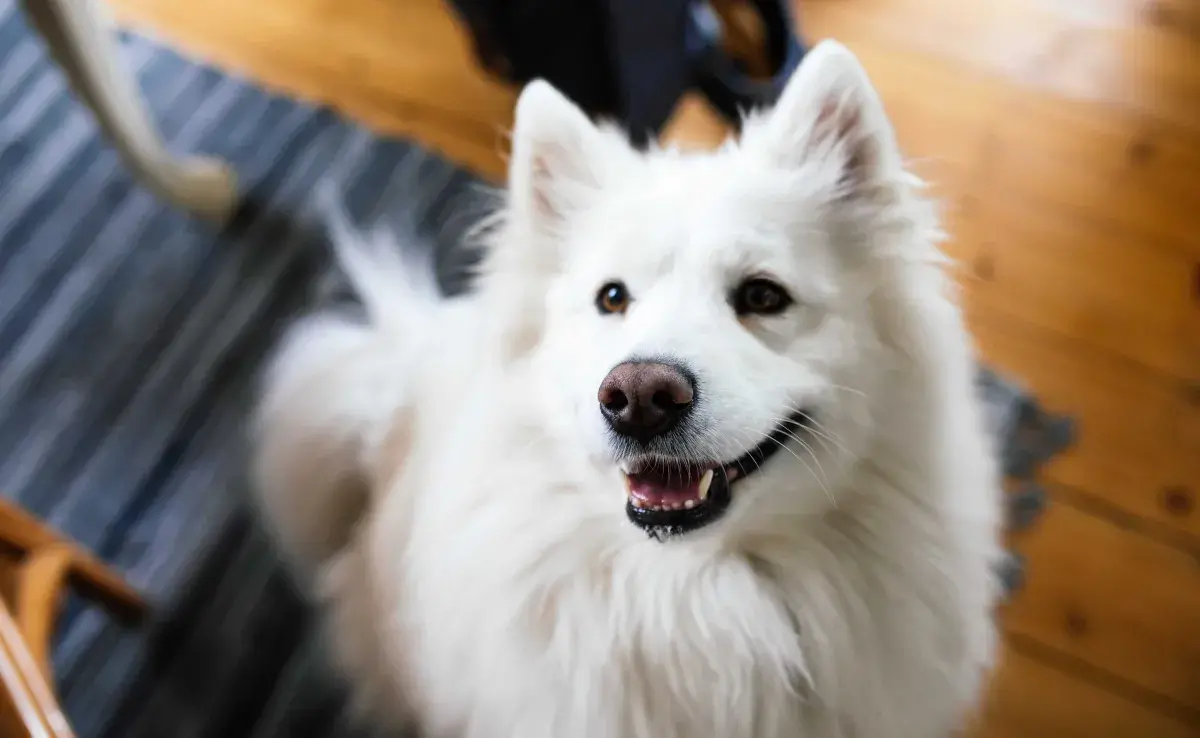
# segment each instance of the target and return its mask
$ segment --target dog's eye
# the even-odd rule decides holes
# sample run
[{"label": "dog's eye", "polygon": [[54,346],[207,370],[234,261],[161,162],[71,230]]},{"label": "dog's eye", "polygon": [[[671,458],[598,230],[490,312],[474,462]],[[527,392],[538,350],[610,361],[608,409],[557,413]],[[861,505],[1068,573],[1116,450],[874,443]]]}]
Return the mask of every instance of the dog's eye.
[{"label": "dog's eye", "polygon": [[792,304],[792,299],[783,287],[769,280],[762,278],[754,278],[741,283],[733,294],[731,302],[737,314],[741,316],[748,315],[774,315],[782,312]]},{"label": "dog's eye", "polygon": [[601,314],[617,314],[624,313],[627,309],[631,300],[628,290],[623,283],[615,281],[604,284],[599,290],[595,299],[596,306]]}]

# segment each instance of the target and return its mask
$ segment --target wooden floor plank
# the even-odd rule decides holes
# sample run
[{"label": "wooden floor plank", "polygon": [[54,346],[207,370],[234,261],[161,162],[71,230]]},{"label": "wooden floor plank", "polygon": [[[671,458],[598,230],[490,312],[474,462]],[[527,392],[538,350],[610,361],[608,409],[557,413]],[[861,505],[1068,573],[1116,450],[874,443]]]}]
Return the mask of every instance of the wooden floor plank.
[{"label": "wooden floor plank", "polygon": [[945,248],[950,255],[971,266],[975,278],[967,288],[967,302],[977,309],[987,308],[1067,336],[1113,356],[1121,356],[1181,380],[1197,374],[1189,344],[1200,342],[1200,333],[1189,335],[1195,323],[1195,262],[1181,253],[1145,247],[1125,230],[1055,209],[1015,200],[986,187],[976,190],[950,219],[951,238]]},{"label": "wooden floor plank", "polygon": [[1200,66],[1194,64],[1196,39],[1174,28],[1145,22],[1114,28],[1079,22],[1069,14],[1049,12],[1037,5],[1011,2],[962,2],[958,0],[861,0],[854,2],[824,0],[799,3],[801,22],[811,38],[831,36],[853,43],[918,52],[944,62],[1005,78],[1018,85],[1070,99],[1102,103],[1126,111],[1151,115],[1192,131],[1200,131],[1195,112],[1200,100]]},{"label": "wooden floor plank", "polygon": [[[1114,110],[1098,104],[1072,100],[1025,89],[1007,80],[964,72],[930,57],[873,46],[868,42],[851,42],[881,93],[908,157],[933,162],[934,168],[917,168],[922,174],[941,184],[988,186],[991,196],[1001,196],[1128,229],[1133,240],[1200,259],[1200,232],[1190,214],[1200,204],[1200,180],[1189,174],[1200,169],[1200,132],[1187,132],[1153,117]],[[1200,99],[1195,109],[1200,117]]]},{"label": "wooden floor plank", "polygon": [[1003,620],[1006,630],[1026,637],[1182,706],[1200,723],[1200,621],[1200,563],[1195,552],[1181,551],[1064,504],[1052,504],[1042,520],[1017,546],[1031,561],[1023,591],[1006,609]]},{"label": "wooden floor plank", "polygon": [[1163,715],[1132,700],[1118,697],[1101,687],[1070,676],[1010,647],[1003,652],[1001,662],[980,719],[980,726],[968,734],[973,738],[1196,738],[1198,727],[1183,720]]},{"label": "wooden floor plank", "polygon": [[1047,11],[1054,12],[1074,21],[1109,28],[1120,28],[1143,25],[1161,28],[1182,36],[1200,40],[1200,5],[1191,0],[1097,0],[1018,0],[1024,3],[1036,3]]},{"label": "wooden floor plank", "polygon": [[1002,370],[1020,379],[1051,409],[1072,414],[1079,428],[1075,445],[1046,469],[1048,478],[1097,497],[1118,508],[1188,535],[1194,542],[1200,534],[1200,519],[1193,507],[1169,504],[1171,494],[1183,494],[1190,500],[1200,488],[1200,476],[1195,445],[1177,430],[1182,416],[1189,412],[1190,384],[1166,379],[1144,368],[1088,349],[1085,345],[1008,318],[984,307],[972,305],[968,296],[968,320],[984,357]]},{"label": "wooden floor plank", "polygon": [[193,55],[233,71],[250,74],[263,85],[314,102],[331,105],[379,131],[411,137],[494,180],[503,178],[506,134],[511,124],[515,91],[490,79],[473,64],[463,33],[438,0],[395,2],[380,0],[353,0],[353,12],[339,12],[326,0],[288,0],[284,2],[245,2],[241,0],[207,0],[201,5],[177,0],[110,0],[116,17],[130,27],[145,30]]},{"label": "wooden floor plank", "polygon": [[1127,229],[1131,241],[1142,247],[1171,248],[1193,259],[1200,258],[1200,231],[1195,226],[1194,209],[1200,205],[1200,179],[1188,173],[1200,171],[1200,133],[1190,134],[1148,116],[1101,113],[1097,106],[1032,95],[1019,97],[996,122],[986,176],[994,192],[1004,192],[1024,199],[1043,200],[1081,217]]}]

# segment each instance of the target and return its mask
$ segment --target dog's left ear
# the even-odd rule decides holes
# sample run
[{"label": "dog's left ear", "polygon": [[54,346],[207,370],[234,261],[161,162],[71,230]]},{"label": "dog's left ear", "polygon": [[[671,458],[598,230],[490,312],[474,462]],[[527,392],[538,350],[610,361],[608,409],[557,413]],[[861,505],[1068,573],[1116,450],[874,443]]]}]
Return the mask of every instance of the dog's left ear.
[{"label": "dog's left ear", "polygon": [[496,302],[489,314],[501,324],[501,339],[506,361],[525,355],[540,341],[544,328],[545,299],[550,280],[561,267],[564,255],[564,228],[567,218],[593,199],[608,179],[606,171],[624,152],[590,120],[582,110],[546,81],[534,80],[523,89],[516,104],[509,169],[507,235],[501,247],[489,252],[493,285],[487,292]]},{"label": "dog's left ear", "polygon": [[608,141],[583,111],[550,84],[536,79],[524,88],[516,105],[509,173],[509,198],[514,213],[536,231],[551,231],[575,208],[581,206],[592,193],[600,187],[603,176],[601,170]]},{"label": "dog's left ear", "polygon": [[850,197],[864,193],[901,169],[901,160],[894,133],[878,95],[863,68],[851,51],[839,43],[827,40],[812,48],[786,86],[776,105],[746,136],[744,147],[760,150],[776,167],[795,168],[815,162],[838,167],[839,195]]}]

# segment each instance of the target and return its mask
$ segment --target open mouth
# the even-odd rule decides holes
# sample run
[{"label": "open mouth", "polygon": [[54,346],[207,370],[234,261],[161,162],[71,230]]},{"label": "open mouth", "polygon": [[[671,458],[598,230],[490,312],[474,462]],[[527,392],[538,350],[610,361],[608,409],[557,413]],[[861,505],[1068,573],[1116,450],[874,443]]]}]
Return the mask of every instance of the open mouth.
[{"label": "open mouth", "polygon": [[730,505],[735,484],[760,470],[763,464],[795,437],[795,433],[808,425],[809,415],[801,411],[783,421],[752,450],[730,462],[700,463],[657,457],[638,460],[631,464],[625,476],[628,497],[626,512],[631,521],[659,540],[693,531],[718,520]]}]

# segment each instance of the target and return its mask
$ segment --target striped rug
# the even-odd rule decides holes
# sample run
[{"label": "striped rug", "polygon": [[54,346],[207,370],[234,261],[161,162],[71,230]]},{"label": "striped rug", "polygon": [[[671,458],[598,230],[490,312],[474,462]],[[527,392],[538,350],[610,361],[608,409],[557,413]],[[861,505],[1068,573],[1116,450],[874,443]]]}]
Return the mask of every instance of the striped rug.
[{"label": "striped rug", "polygon": [[[125,633],[93,609],[72,601],[64,617],[55,658],[60,691],[79,735],[158,738],[349,735],[340,688],[328,669],[307,608],[300,602],[247,505],[241,431],[254,380],[265,352],[285,319],[315,300],[337,296],[327,274],[326,235],[313,203],[318,181],[332,181],[356,220],[411,231],[414,241],[438,250],[444,289],[461,290],[473,256],[454,246],[480,209],[475,178],[414,144],[380,138],[324,109],[306,106],[184,59],[142,38],[123,36],[121,48],[173,150],[215,154],[237,167],[245,202],[231,225],[220,232],[165,206],[132,181],[10,0],[0,0],[0,490],[113,564],[150,597],[157,621],[143,633]],[[1065,442],[1067,428],[1014,385],[984,371],[980,376],[1014,479],[1026,479]],[[1037,491],[1018,495],[1015,510],[1036,509]]]}]

